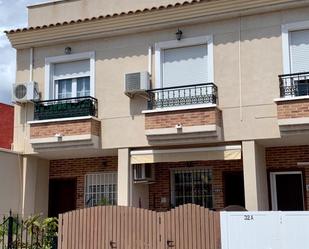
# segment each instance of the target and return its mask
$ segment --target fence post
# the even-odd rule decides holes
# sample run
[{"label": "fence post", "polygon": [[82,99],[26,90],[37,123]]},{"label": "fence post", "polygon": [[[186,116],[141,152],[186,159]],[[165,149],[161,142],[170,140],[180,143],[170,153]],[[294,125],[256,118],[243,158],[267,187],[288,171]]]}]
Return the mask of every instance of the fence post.
[{"label": "fence post", "polygon": [[10,214],[8,218],[8,249],[12,249],[13,247],[13,219],[11,210],[10,209]]}]

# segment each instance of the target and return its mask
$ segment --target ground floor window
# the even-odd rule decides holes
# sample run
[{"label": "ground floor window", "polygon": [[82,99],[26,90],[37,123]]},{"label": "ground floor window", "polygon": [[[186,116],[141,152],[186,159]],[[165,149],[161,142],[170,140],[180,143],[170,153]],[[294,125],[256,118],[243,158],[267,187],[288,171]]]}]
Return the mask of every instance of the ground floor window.
[{"label": "ground floor window", "polygon": [[110,172],[108,173],[101,173],[87,174],[85,177],[85,207],[91,207],[101,205],[117,205],[117,172]]},{"label": "ground floor window", "polygon": [[209,208],[213,208],[212,180],[212,169],[199,169],[182,169],[172,170],[171,175],[171,185],[172,205],[177,206],[188,203],[191,203],[203,206]]}]

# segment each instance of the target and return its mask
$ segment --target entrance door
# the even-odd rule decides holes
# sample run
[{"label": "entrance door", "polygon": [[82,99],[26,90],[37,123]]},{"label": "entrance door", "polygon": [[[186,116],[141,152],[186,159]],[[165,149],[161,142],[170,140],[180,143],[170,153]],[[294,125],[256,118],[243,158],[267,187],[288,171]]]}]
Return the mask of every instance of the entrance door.
[{"label": "entrance door", "polygon": [[304,190],[302,172],[271,172],[270,174],[271,186],[272,210],[288,211],[300,211],[304,210]]},{"label": "entrance door", "polygon": [[240,206],[245,207],[245,202],[244,185],[244,181],[243,172],[239,171],[240,172],[226,172],[224,175],[224,192],[225,206],[235,205],[239,205]]},{"label": "entrance door", "polygon": [[49,182],[49,216],[52,217],[57,217],[61,213],[67,212],[76,209],[76,179],[74,178],[70,178],[68,179],[51,179]]}]

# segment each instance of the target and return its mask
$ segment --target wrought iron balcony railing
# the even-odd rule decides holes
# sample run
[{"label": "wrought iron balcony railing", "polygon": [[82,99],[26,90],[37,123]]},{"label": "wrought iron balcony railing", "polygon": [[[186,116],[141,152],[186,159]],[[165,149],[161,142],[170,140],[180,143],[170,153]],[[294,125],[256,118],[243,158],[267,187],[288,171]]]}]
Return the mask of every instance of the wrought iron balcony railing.
[{"label": "wrought iron balcony railing", "polygon": [[38,101],[34,102],[34,120],[44,120],[60,118],[78,117],[85,116],[92,116],[97,117],[97,99],[92,97],[88,96],[87,97],[83,97],[69,98],[53,100],[42,101]]},{"label": "wrought iron balcony railing", "polygon": [[217,86],[212,83],[202,83],[204,84],[189,85],[185,86],[171,87],[155,89],[148,90],[149,99],[148,102],[148,109],[150,110],[160,108],[182,106],[188,105],[205,104],[217,104]]},{"label": "wrought iron balcony railing", "polygon": [[309,96],[309,72],[304,72],[306,73],[297,73],[291,74],[279,75],[280,89],[280,97],[290,97],[305,96]]}]

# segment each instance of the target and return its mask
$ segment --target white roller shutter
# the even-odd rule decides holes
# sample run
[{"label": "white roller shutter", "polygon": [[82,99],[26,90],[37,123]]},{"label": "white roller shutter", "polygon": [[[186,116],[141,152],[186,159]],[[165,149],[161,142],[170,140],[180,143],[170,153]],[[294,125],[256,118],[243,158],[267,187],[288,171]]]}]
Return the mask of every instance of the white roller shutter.
[{"label": "white roller shutter", "polygon": [[208,76],[207,67],[207,46],[205,43],[204,45],[200,45],[169,49],[165,49],[163,55],[163,87],[169,87],[189,85],[196,84],[207,83]]},{"label": "white roller shutter", "polygon": [[75,61],[71,62],[61,63],[54,64],[54,79],[58,79],[73,78],[88,76],[90,75],[90,60],[81,60],[79,61]]},{"label": "white roller shutter", "polygon": [[290,43],[291,73],[294,73],[309,72],[309,30],[299,30],[301,31],[296,31],[290,32]]}]

